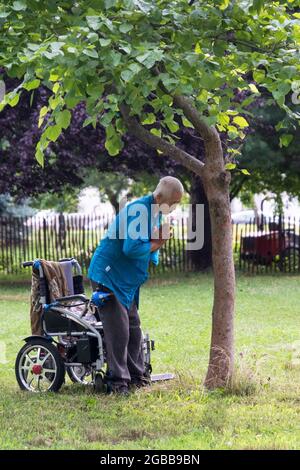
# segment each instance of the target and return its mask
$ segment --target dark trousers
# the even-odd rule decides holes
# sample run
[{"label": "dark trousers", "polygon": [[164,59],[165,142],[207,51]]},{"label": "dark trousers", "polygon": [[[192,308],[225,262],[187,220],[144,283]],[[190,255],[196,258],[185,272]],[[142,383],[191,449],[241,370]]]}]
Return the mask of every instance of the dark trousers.
[{"label": "dark trousers", "polygon": [[[138,382],[143,378],[144,370],[144,355],[142,347],[142,333],[140,324],[140,320],[136,304],[134,301],[129,310],[119,302],[114,294],[99,310],[100,320],[102,321],[104,334],[104,340],[107,358],[107,363],[110,377],[113,384],[117,386],[122,385],[126,385],[130,382]],[[91,280],[93,290],[102,286]]]}]

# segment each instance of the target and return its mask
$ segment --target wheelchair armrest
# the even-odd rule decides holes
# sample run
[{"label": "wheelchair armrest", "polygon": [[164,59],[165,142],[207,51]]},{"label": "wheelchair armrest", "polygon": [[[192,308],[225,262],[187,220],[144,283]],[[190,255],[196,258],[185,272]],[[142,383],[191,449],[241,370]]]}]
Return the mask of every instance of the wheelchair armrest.
[{"label": "wheelchair armrest", "polygon": [[60,301],[60,302],[72,300],[78,299],[84,302],[88,302],[90,300],[83,294],[75,294],[73,295],[66,296],[64,297],[56,298],[55,301]]}]

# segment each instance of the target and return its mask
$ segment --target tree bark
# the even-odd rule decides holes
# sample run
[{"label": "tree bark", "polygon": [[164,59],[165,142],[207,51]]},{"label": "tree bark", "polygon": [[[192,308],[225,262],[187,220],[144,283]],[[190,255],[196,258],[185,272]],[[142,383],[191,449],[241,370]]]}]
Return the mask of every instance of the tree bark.
[{"label": "tree bark", "polygon": [[209,203],[212,243],[212,255],[214,278],[214,298],[212,314],[212,331],[209,364],[205,382],[205,386],[209,389],[226,386],[232,376],[234,365],[234,311],[235,289],[235,273],[233,260],[232,245],[231,211],[229,194],[230,174],[225,171],[223,155],[220,139],[216,132],[214,138],[206,142],[206,163],[203,176],[203,181]]}]

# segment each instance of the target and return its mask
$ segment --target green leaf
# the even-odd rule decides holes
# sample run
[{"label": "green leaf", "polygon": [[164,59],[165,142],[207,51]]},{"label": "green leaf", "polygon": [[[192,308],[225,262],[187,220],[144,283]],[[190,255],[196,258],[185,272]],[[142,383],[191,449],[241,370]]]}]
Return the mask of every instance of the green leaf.
[{"label": "green leaf", "polygon": [[153,67],[153,66],[156,62],[161,60],[163,56],[163,51],[158,49],[156,50],[149,51],[142,55],[137,56],[136,59],[138,62],[142,63],[145,67],[149,69]]},{"label": "green leaf", "polygon": [[8,103],[11,107],[15,107],[18,104],[19,100],[19,94],[16,94],[15,96],[8,101]]},{"label": "green leaf", "polygon": [[142,121],[142,124],[146,125],[147,124],[152,124],[156,122],[156,117],[153,113],[149,113],[146,118]]},{"label": "green leaf", "polygon": [[185,127],[194,128],[193,124],[186,118],[183,115],[182,118],[182,122]]},{"label": "green leaf", "polygon": [[225,168],[227,170],[232,170],[236,168],[236,163],[226,163]]},{"label": "green leaf", "polygon": [[19,1],[14,1],[12,7],[13,10],[18,11],[26,10],[27,7],[26,2],[27,1],[21,0],[17,0]]},{"label": "green leaf", "polygon": [[202,51],[202,50],[200,46],[199,42],[197,42],[194,50],[196,54],[200,54]]},{"label": "green leaf", "polygon": [[57,125],[64,129],[66,129],[69,127],[71,120],[71,113],[69,110],[65,109],[66,110],[61,111],[55,118]]},{"label": "green leaf", "polygon": [[264,0],[253,0],[253,2],[252,9],[256,11],[258,12],[256,13],[260,13],[260,12],[263,8],[264,4]]},{"label": "green leaf", "polygon": [[40,128],[44,121],[44,119],[46,115],[48,112],[48,108],[49,107],[46,106],[42,107],[39,114],[38,127],[39,128]]},{"label": "green leaf", "polygon": [[154,135],[155,135],[159,137],[161,137],[161,129],[153,128],[149,131]]},{"label": "green leaf", "polygon": [[118,0],[105,0],[105,7],[106,9],[110,9],[112,7],[116,5],[117,1]]},{"label": "green leaf", "polygon": [[239,126],[240,128],[244,128],[249,126],[249,125],[246,119],[241,116],[236,116],[233,118],[233,122]]},{"label": "green leaf", "polygon": [[99,57],[97,51],[94,49],[85,49],[81,52],[86,55],[93,58],[97,58]]},{"label": "green leaf", "polygon": [[30,96],[30,109],[32,107],[34,96],[34,92],[33,90]]},{"label": "green leaf", "polygon": [[115,113],[113,112],[107,112],[103,114],[100,119],[100,124],[106,127],[110,124],[112,120],[115,116]]},{"label": "green leaf", "polygon": [[245,175],[251,175],[249,171],[246,169],[242,169],[239,171]]},{"label": "green leaf", "polygon": [[10,12],[0,11],[0,18],[7,18],[10,14]]},{"label": "green leaf", "polygon": [[128,82],[141,70],[141,66],[135,63],[128,65],[128,69],[122,71],[121,74],[121,78],[126,82]]},{"label": "green leaf", "polygon": [[28,91],[38,88],[40,84],[40,80],[39,79],[35,79],[29,82],[27,82],[22,85],[24,89],[26,89]]},{"label": "green leaf", "polygon": [[52,89],[53,93],[54,93],[56,94],[60,87],[60,86],[59,82],[56,82],[53,87]]},{"label": "green leaf", "polygon": [[222,0],[221,4],[219,5],[219,9],[222,10],[228,9],[226,8],[229,6],[230,0]]},{"label": "green leaf", "polygon": [[249,87],[252,92],[252,93],[259,94],[260,94],[260,93],[256,86],[254,85],[256,84],[251,83],[250,82]]},{"label": "green leaf", "polygon": [[108,57],[110,64],[110,68],[111,66],[116,67],[120,64],[122,56],[122,54],[114,51],[111,51]]},{"label": "green leaf", "polygon": [[101,18],[98,16],[87,16],[86,18],[88,26],[92,29],[96,31],[96,30],[100,29],[101,23],[102,25]]},{"label": "green leaf", "polygon": [[173,133],[177,132],[179,130],[179,126],[177,122],[172,119],[166,119],[165,122],[170,131]]},{"label": "green leaf", "polygon": [[44,154],[41,148],[40,142],[39,141],[36,148],[35,157],[37,161],[41,167],[44,167]]},{"label": "green leaf", "polygon": [[84,121],[82,126],[85,127],[91,124],[92,124],[95,129],[96,125],[96,117],[92,116],[94,117],[89,117],[84,120],[86,121]]},{"label": "green leaf", "polygon": [[284,134],[280,136],[280,144],[279,144],[281,148],[284,147],[288,147],[292,140],[293,140],[294,136],[291,134]]},{"label": "green leaf", "polygon": [[105,146],[106,150],[108,151],[109,155],[114,156],[118,155],[123,146],[123,143],[119,135],[115,133],[111,136],[112,137],[106,139]]},{"label": "green leaf", "polygon": [[48,112],[48,108],[47,106],[43,106],[40,111],[39,117],[41,118],[45,116]]},{"label": "green leaf", "polygon": [[229,116],[225,113],[220,113],[218,116],[218,120],[220,124],[226,128],[230,122],[230,120]]},{"label": "green leaf", "polygon": [[60,96],[56,96],[56,97],[51,96],[49,100],[49,104],[51,109],[53,110],[57,108],[58,105],[62,102],[62,98]]},{"label": "green leaf", "polygon": [[54,142],[57,140],[61,133],[62,128],[58,125],[51,125],[53,126],[49,126],[44,133],[45,138],[49,139],[50,141]]},{"label": "green leaf", "polygon": [[101,38],[99,40],[101,46],[104,47],[109,46],[107,45],[111,44],[111,39],[107,39]]},{"label": "green leaf", "polygon": [[49,78],[50,81],[55,82],[59,79],[59,75],[56,73],[51,72]]},{"label": "green leaf", "polygon": [[265,77],[265,71],[263,70],[255,70],[253,73],[253,79],[258,83],[260,83],[264,81]]},{"label": "green leaf", "polygon": [[120,32],[125,33],[126,33],[133,29],[133,25],[131,24],[123,23],[119,28]]}]

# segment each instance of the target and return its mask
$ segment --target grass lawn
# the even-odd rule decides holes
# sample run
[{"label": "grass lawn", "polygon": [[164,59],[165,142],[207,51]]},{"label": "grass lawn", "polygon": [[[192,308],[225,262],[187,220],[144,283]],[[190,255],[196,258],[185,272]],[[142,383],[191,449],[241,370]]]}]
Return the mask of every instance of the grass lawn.
[{"label": "grass lawn", "polygon": [[[14,360],[25,336],[29,334],[29,287],[15,283],[0,285],[0,449],[240,449],[300,449],[300,276],[239,276],[237,283],[236,333],[237,376],[231,393],[219,391],[208,393],[204,391],[201,384],[207,367],[211,326],[212,282],[211,275],[189,275],[161,277],[148,283],[142,290],[140,313],[144,330],[149,332],[156,341],[156,350],[153,355],[154,373],[169,371],[176,373],[176,380],[154,385],[150,388],[133,393],[129,398],[93,394],[91,390],[67,381],[58,394],[35,395],[19,391],[14,376]],[[6,363],[4,363],[4,344],[6,349]]]}]

